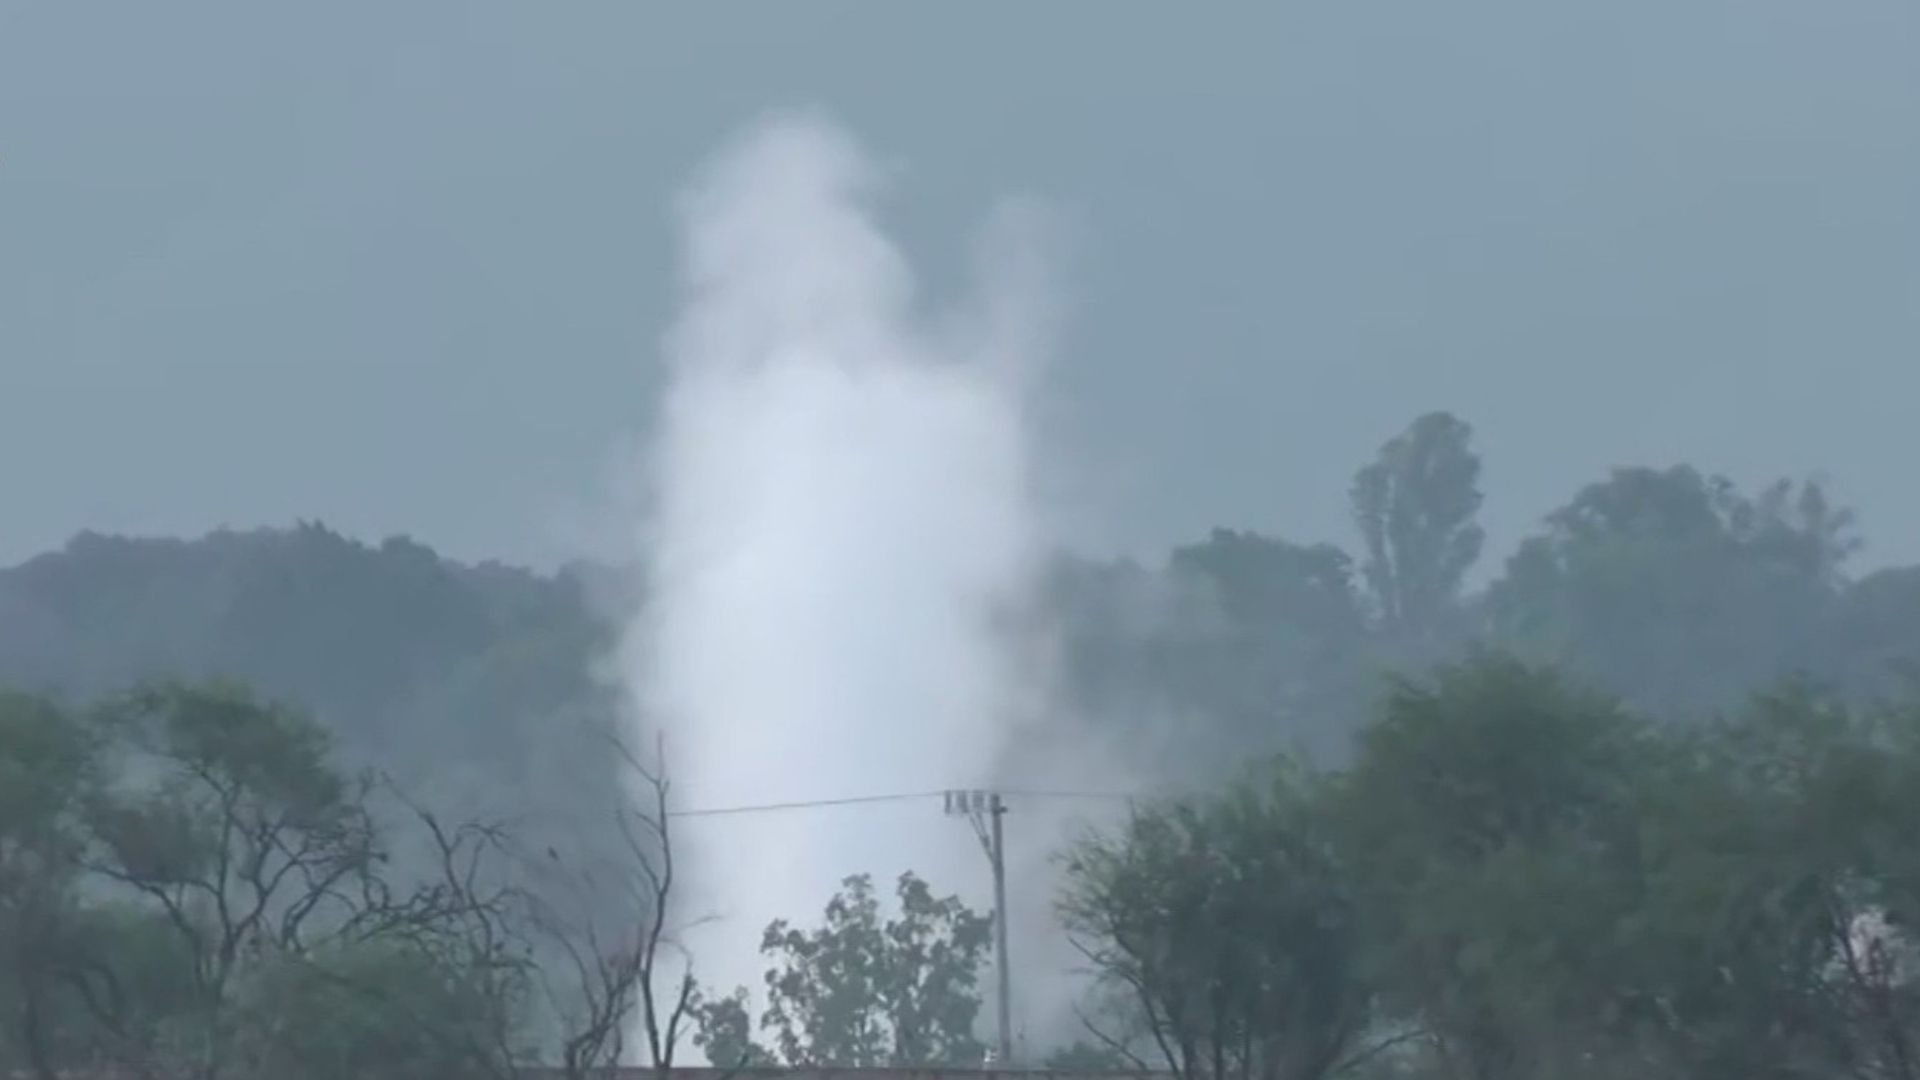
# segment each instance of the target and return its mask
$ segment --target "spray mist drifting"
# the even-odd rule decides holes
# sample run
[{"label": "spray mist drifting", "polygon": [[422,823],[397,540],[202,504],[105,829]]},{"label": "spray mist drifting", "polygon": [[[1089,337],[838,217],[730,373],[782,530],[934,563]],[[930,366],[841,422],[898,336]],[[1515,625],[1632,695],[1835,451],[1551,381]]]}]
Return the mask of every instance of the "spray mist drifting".
[{"label": "spray mist drifting", "polygon": [[[1003,619],[1025,601],[1037,552],[1021,401],[1033,346],[1035,278],[1020,214],[1003,215],[984,243],[980,295],[960,312],[932,321],[920,312],[909,267],[869,214],[877,174],[858,148],[834,126],[808,115],[766,122],[715,163],[683,202],[685,308],[666,345],[667,383],[649,464],[654,511],[644,546],[649,588],[624,656],[645,724],[664,731],[677,804],[689,808],[813,801],[983,785],[991,779],[1024,679]],[[760,988],[759,933],[775,917],[810,923],[845,875],[870,872],[882,888],[908,868],[977,905],[986,899],[987,869],[972,836],[932,799],[678,819],[676,836],[693,863],[681,911],[709,917],[687,940],[703,983]]]}]

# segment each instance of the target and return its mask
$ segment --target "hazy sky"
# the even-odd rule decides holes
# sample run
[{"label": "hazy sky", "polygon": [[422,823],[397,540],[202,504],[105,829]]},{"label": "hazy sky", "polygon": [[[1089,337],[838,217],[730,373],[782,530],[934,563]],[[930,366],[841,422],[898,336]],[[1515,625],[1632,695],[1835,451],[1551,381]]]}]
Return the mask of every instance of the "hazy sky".
[{"label": "hazy sky", "polygon": [[1911,0],[1612,0],[1606,3],[831,3],[92,3],[0,1],[0,563],[22,558],[82,529],[178,533],[316,518],[368,539],[405,531],[456,555],[553,562],[651,407],[658,338],[673,313],[672,194],[716,148],[769,108],[823,106],[899,169],[889,208],[905,241],[945,288],[979,217],[1000,194],[1037,193],[1072,216],[1066,337],[1048,389],[1046,436],[1074,481],[1078,541],[1147,553],[1219,523],[1344,541],[1347,477],[1377,444],[1421,411],[1447,407],[1475,423],[1487,462],[1488,522],[1501,547],[1610,464],[1688,461],[1744,480],[1821,471],[1862,514],[1873,560],[1920,560],[1920,426],[1920,5]]}]

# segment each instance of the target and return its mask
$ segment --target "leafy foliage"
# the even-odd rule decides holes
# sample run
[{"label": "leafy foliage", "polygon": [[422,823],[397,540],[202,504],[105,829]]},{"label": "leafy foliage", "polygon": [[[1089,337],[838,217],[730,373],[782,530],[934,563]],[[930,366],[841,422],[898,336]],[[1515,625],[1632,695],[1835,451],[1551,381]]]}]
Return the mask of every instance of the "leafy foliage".
[{"label": "leafy foliage", "polygon": [[[669,1067],[685,1004],[654,999],[652,986],[672,878],[662,779],[655,808],[612,807],[636,829],[625,872],[653,884],[620,927],[588,932],[550,918],[555,905],[517,880],[520,856],[507,833],[479,822],[445,827],[430,811],[408,804],[429,855],[408,871],[395,868],[374,801],[387,789],[339,770],[328,733],[311,718],[230,683],[148,685],[82,713],[22,695],[0,696],[0,944],[6,958],[0,1000],[11,1023],[0,1034],[0,1069],[24,1068],[43,1078],[91,1067],[157,1077],[508,1077],[539,1055],[535,1023],[558,1024],[569,1077],[610,1065],[629,1024],[645,1030],[644,1061]],[[574,1010],[564,982],[545,980],[538,961],[560,950],[587,971],[612,973]],[[576,856],[551,850],[546,880],[565,877]]]},{"label": "leafy foliage", "polygon": [[1743,497],[1728,483],[1680,466],[1669,470],[1621,469],[1548,517],[1547,532],[1524,543],[1486,597],[1493,633],[1532,657],[1569,665],[1651,709],[1697,714],[1732,702],[1751,688],[1829,664],[1816,643],[1839,603],[1840,566],[1853,548],[1849,514],[1832,509],[1818,486],[1775,485],[1754,498]]},{"label": "leafy foliage", "polygon": [[806,932],[778,920],[767,928],[760,948],[775,963],[766,974],[767,1003],[759,1025],[772,1045],[763,1049],[752,1040],[745,991],[705,1001],[697,1010],[697,1042],[711,1060],[726,1064],[775,1062],[833,1068],[963,1066],[981,1063],[985,1049],[973,1032],[980,1007],[978,976],[991,933],[991,919],[972,912],[955,897],[936,897],[925,882],[908,872],[896,882],[897,914],[885,917],[869,876],[850,876],[825,908],[823,925]]},{"label": "leafy foliage", "polygon": [[[1430,684],[1402,682],[1388,699],[1377,722],[1363,734],[1358,759],[1338,783],[1338,819],[1367,911],[1377,974],[1391,1006],[1419,1021],[1470,1076],[1523,1076],[1567,1066],[1592,1050],[1587,1023],[1605,1024],[1616,1004],[1603,990],[1611,923],[1634,904],[1630,866],[1622,866],[1636,828],[1637,788],[1651,754],[1644,729],[1606,698],[1576,690],[1552,674],[1497,657],[1439,671]],[[1542,1045],[1558,1055],[1542,1061]]]},{"label": "leafy foliage", "polygon": [[[1156,810],[1075,852],[1065,909],[1097,972],[1126,992],[1101,1017],[1109,1046],[1131,1053],[1144,1042],[1180,1076],[1325,1075],[1259,1052],[1263,1040],[1330,1046],[1312,1032],[1340,1033],[1351,1058],[1385,1075],[1519,1080],[1527,1077],[1822,1080],[1836,1076],[1913,1080],[1920,1027],[1920,875],[1910,826],[1920,798],[1920,707],[1858,708],[1792,683],[1707,726],[1654,725],[1546,670],[1488,656],[1395,688],[1347,768],[1313,778],[1283,767],[1269,818],[1250,817],[1247,789]],[[1351,1011],[1303,1024],[1299,1001],[1347,1002]]]},{"label": "leafy foliage", "polygon": [[0,1030],[0,1060],[11,1056],[45,1074],[58,1058],[77,1049],[70,998],[62,986],[74,973],[63,948],[85,933],[74,912],[77,902],[75,863],[85,841],[81,826],[81,807],[93,780],[93,747],[87,735],[50,702],[21,695],[0,693],[0,973],[0,1001],[17,1020]]},{"label": "leafy foliage", "polygon": [[456,1080],[503,1070],[509,1056],[497,1045],[503,1003],[480,972],[448,965],[443,957],[407,942],[375,938],[300,957],[282,955],[248,972],[234,1053],[236,1075],[293,1077],[303,1080],[350,1080],[361,1077],[397,1080]]},{"label": "leafy foliage", "polygon": [[1129,1027],[1099,1034],[1104,1045],[1144,1066],[1143,1052],[1181,1078],[1313,1080],[1331,1075],[1346,1059],[1363,1032],[1369,1005],[1354,903],[1306,778],[1289,770],[1266,789],[1242,789],[1205,804],[1181,803],[1137,813],[1120,836],[1087,840],[1066,858],[1070,884],[1061,904],[1063,919],[1105,987],[1117,992]]},{"label": "leafy foliage", "polygon": [[1217,529],[1205,542],[1177,549],[1170,558],[1168,574],[1189,603],[1161,650],[1173,697],[1211,716],[1231,753],[1281,750],[1272,734],[1294,727],[1334,722],[1350,728],[1357,718],[1347,718],[1375,673],[1369,665],[1369,628],[1347,555],[1329,544],[1306,547],[1244,533]]}]

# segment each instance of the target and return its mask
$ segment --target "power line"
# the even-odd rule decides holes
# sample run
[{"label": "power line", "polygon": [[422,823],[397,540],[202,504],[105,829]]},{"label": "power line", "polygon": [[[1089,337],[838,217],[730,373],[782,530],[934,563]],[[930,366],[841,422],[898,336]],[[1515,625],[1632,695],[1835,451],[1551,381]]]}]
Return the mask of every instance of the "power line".
[{"label": "power line", "polygon": [[1148,797],[1142,793],[1136,792],[1010,789],[997,789],[1002,795],[1012,798],[1072,800],[1124,801],[1132,801]]},{"label": "power line", "polygon": [[787,811],[848,805],[907,801],[940,797],[942,791],[883,794],[731,806],[669,811],[667,816],[674,818],[702,817]]},{"label": "power line", "polygon": [[[851,805],[910,801],[945,797],[947,791],[930,791],[894,793],[690,809],[668,811],[669,818],[690,818],[791,811]],[[1143,797],[1138,793],[1098,791],[1001,789],[1001,795],[1010,798],[1077,800],[1130,801]]]}]

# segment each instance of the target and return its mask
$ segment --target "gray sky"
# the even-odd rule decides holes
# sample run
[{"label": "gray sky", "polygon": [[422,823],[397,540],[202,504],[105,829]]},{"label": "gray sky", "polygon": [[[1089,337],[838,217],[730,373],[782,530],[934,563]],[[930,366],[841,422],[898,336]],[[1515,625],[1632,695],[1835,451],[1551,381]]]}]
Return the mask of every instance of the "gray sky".
[{"label": "gray sky", "polygon": [[316,518],[368,539],[405,531],[456,555],[547,562],[568,554],[567,521],[601,492],[620,440],[647,421],[657,338],[672,314],[670,196],[718,145],[770,107],[822,105],[900,169],[889,212],[938,285],[952,276],[972,227],[997,195],[1033,192],[1074,216],[1067,336],[1048,389],[1048,436],[1074,474],[1082,545],[1148,552],[1222,524],[1345,540],[1344,491],[1351,470],[1418,411],[1447,407],[1475,423],[1487,462],[1488,522],[1500,548],[1610,464],[1686,461],[1745,480],[1823,472],[1862,513],[1871,561],[1919,560],[1920,239],[1920,5],[1911,0],[1614,0],[1608,3],[779,3],[28,3],[0,3],[0,563],[21,559],[81,529],[177,533]]}]

